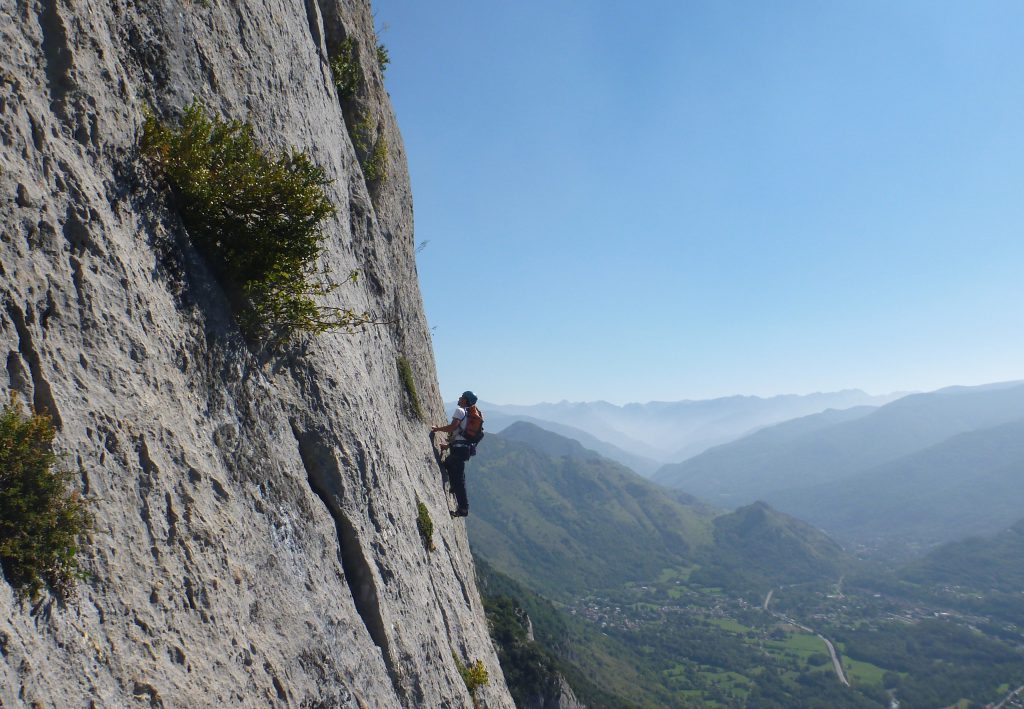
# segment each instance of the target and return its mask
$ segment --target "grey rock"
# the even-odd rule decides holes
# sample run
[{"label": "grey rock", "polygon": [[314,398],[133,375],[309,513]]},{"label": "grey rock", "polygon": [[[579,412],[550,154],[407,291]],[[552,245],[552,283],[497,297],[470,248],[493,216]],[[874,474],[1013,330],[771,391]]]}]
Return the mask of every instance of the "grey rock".
[{"label": "grey rock", "polygon": [[[451,520],[425,423],[412,418],[395,363],[400,354],[410,361],[426,411],[437,424],[445,420],[415,269],[411,196],[402,143],[375,60],[372,9],[362,0],[34,0],[0,0],[0,192],[0,297],[1,397],[12,391],[55,418],[57,452],[77,476],[98,522],[82,554],[88,577],[68,604],[48,597],[33,607],[0,581],[0,706],[148,706],[472,707],[452,656],[484,662],[492,679],[477,697],[487,707],[511,707],[477,593],[463,520]],[[254,352],[243,343],[222,293],[136,154],[144,106],[171,118],[196,96],[222,116],[249,120],[261,145],[304,150],[334,178],[330,191],[339,213],[328,226],[327,268],[342,277],[357,268],[363,277],[336,292],[333,303],[370,311],[396,324],[302,339],[284,353]],[[371,196],[364,182],[327,65],[328,48],[348,34],[356,38],[370,79],[362,103],[387,137],[389,179]],[[425,502],[435,523],[435,551],[425,550],[416,527],[417,499]]]},{"label": "grey rock", "polygon": [[547,686],[537,688],[534,694],[521,699],[522,703],[518,709],[586,709],[586,706],[579,701],[568,682],[562,674],[557,674]]},{"label": "grey rock", "polygon": [[544,709],[585,709],[584,705],[579,702],[565,678],[560,676],[559,679],[559,690],[558,697],[552,701],[546,703]]}]

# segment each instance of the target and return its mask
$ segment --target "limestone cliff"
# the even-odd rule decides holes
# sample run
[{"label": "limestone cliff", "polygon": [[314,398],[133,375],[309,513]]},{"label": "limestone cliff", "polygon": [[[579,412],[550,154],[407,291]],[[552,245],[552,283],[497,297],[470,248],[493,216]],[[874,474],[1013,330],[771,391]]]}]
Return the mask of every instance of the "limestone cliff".
[{"label": "limestone cliff", "polygon": [[[89,577],[67,605],[50,598],[33,608],[0,581],[0,705],[60,707],[347,706],[461,707],[473,705],[453,660],[485,662],[491,681],[476,694],[486,707],[512,706],[488,635],[462,520],[451,521],[424,423],[415,418],[395,358],[407,358],[429,419],[444,421],[414,262],[411,197],[401,141],[377,64],[371,8],[365,0],[0,0],[0,367],[0,397],[14,390],[56,421],[58,452],[77,475],[98,522],[83,553]],[[144,107],[171,120],[196,96],[216,115],[249,121],[261,146],[306,151],[333,179],[329,195],[339,210],[328,226],[327,268],[343,276],[358,268],[362,278],[330,295],[338,304],[369,311],[395,324],[298,339],[282,351],[262,351],[243,341],[223,293],[137,152]],[[357,109],[387,141],[387,180],[369,192],[329,68],[329,55],[346,38],[354,39],[365,75]],[[435,523],[435,551],[426,551],[416,530],[417,499],[425,503]]]}]

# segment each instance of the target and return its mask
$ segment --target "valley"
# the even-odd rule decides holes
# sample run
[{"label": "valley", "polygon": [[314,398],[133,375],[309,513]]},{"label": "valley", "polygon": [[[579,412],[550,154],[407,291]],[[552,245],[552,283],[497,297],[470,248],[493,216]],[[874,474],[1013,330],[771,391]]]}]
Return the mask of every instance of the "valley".
[{"label": "valley", "polygon": [[1011,694],[1024,680],[1024,598],[1019,581],[1024,575],[1024,521],[993,537],[978,537],[925,549],[879,544],[845,548],[818,529],[759,501],[727,512],[639,478],[629,470],[551,432],[520,421],[489,440],[478,458],[470,489],[476,512],[469,520],[470,540],[486,575],[507,575],[503,593],[530,618],[540,645],[590,707],[933,707],[977,707],[1015,701]]},{"label": "valley", "polygon": [[[718,588],[697,587],[686,581],[693,569],[667,570],[651,582],[627,584],[618,590],[584,596],[565,606],[565,612],[631,648],[683,707],[693,702],[703,706],[743,706],[756,689],[759,706],[787,706],[787,700],[808,706],[828,695],[831,706],[886,706],[888,697],[896,696],[904,706],[948,706],[962,699],[984,703],[997,701],[1005,694],[1006,686],[1024,675],[1024,656],[1015,648],[1024,643],[1024,627],[1007,627],[1003,639],[984,638],[976,629],[991,627],[998,619],[858,588],[837,594],[835,585],[811,584],[771,589],[773,604],[761,605]],[[925,663],[915,657],[918,647],[914,642],[894,649],[909,627],[932,644],[932,657]],[[940,671],[948,675],[946,657],[956,656],[955,687],[932,690],[930,676]],[[834,667],[828,643],[833,643],[840,667]],[[990,666],[993,657],[1005,658],[994,672]],[[962,653],[961,648],[977,644],[977,652]]]}]

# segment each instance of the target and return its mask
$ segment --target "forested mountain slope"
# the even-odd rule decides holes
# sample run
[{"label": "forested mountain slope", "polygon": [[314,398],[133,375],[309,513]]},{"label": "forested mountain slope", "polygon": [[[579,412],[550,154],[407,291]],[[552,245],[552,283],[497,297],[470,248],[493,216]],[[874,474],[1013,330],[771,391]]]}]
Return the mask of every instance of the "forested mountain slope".
[{"label": "forested mountain slope", "polygon": [[1024,424],[1023,420],[958,435],[929,448],[830,484],[780,491],[769,496],[773,504],[824,528],[841,539],[862,543],[899,542],[923,547],[976,535],[994,534],[1018,520],[1024,507]]},{"label": "forested mountain slope", "polygon": [[[660,569],[694,557],[700,548],[711,542],[710,516],[704,507],[682,505],[660,489],[624,467],[594,454],[580,454],[582,447],[563,438],[560,446],[571,455],[549,455],[526,443],[496,434],[486,436],[477,456],[467,465],[470,508],[468,527],[472,546],[498,569],[555,597],[658,574]],[[533,427],[544,448],[554,453],[553,434]]]},{"label": "forested mountain slope", "polygon": [[728,506],[747,504],[758,499],[773,500],[775,493],[792,488],[828,483],[862,473],[880,465],[926,449],[959,434],[989,428],[1020,419],[1024,416],[1024,384],[1010,383],[981,387],[959,387],[905,397],[862,415],[864,410],[829,412],[769,428],[730,444],[718,447],[677,465],[665,466],[653,477],[657,482],[682,489],[717,505]]}]

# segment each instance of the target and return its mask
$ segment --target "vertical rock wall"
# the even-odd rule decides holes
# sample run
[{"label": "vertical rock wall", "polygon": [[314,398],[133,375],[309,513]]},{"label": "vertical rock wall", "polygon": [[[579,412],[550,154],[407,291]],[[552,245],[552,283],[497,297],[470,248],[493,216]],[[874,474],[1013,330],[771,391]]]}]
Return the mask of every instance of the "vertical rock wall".
[{"label": "vertical rock wall", "polygon": [[[98,522],[83,556],[89,577],[67,605],[48,597],[33,608],[0,581],[0,705],[62,707],[181,706],[472,706],[451,654],[466,662],[483,659],[492,680],[477,695],[487,707],[511,706],[485,625],[462,521],[451,521],[424,423],[415,419],[395,361],[407,357],[429,418],[444,421],[414,263],[411,198],[402,144],[378,68],[370,6],[359,0],[0,0],[0,397],[12,392],[53,416],[62,463],[73,470]],[[327,268],[342,278],[356,268],[362,277],[331,295],[332,303],[366,310],[396,324],[300,339],[281,353],[256,352],[242,340],[222,292],[136,153],[144,106],[172,119],[195,97],[220,116],[249,121],[263,147],[303,149],[328,172],[337,215],[328,225]],[[357,104],[389,142],[388,178],[371,196],[351,143],[327,59],[346,36],[358,45],[367,79]],[[416,528],[417,500],[424,501],[435,523],[435,551],[426,551]]]}]

